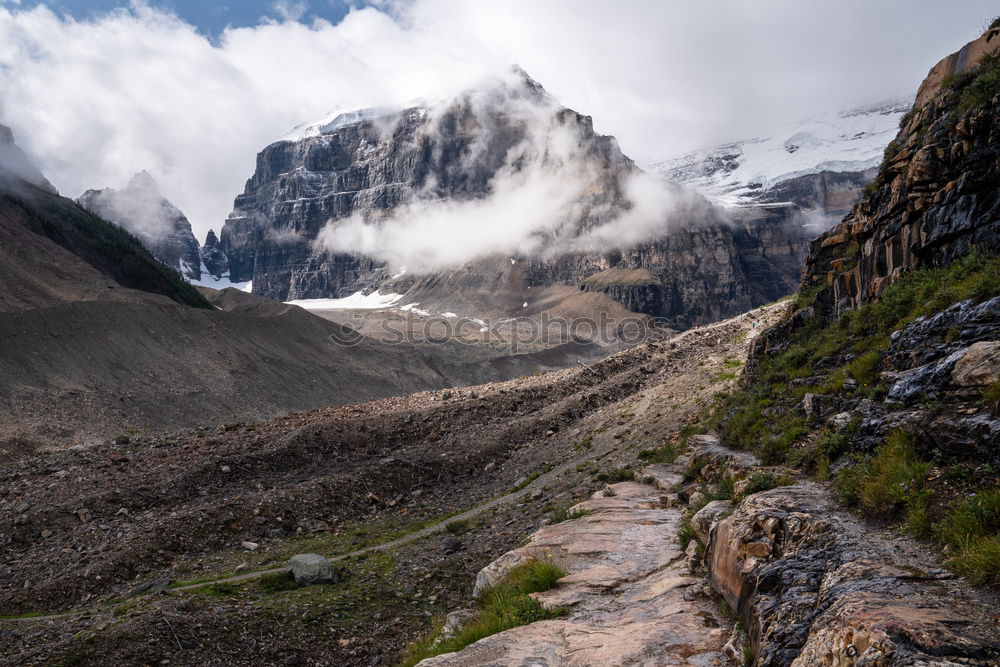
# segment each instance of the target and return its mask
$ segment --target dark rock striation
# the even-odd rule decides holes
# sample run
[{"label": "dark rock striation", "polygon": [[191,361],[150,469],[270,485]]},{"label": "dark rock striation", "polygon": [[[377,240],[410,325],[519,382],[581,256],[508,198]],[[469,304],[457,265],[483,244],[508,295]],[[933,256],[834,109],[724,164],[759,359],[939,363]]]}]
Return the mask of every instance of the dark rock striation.
[{"label": "dark rock striation", "polygon": [[[994,64],[992,56],[1000,46],[1000,30],[993,29],[934,67],[921,87],[913,111],[903,118],[899,134],[886,150],[885,159],[869,192],[839,225],[812,243],[803,274],[803,287],[821,286],[820,307],[835,312],[875,299],[907,269],[948,264],[975,247],[1000,248],[1000,98],[976,77]],[[988,91],[981,103],[970,104],[970,87]]]}]

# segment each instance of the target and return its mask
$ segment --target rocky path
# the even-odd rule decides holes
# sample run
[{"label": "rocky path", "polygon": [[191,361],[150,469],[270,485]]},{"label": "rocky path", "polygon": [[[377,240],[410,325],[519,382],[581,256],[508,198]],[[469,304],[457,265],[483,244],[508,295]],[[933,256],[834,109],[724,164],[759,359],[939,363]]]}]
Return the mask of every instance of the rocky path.
[{"label": "rocky path", "polygon": [[554,667],[558,665],[594,666],[713,665],[729,664],[721,650],[730,631],[717,606],[699,594],[703,580],[691,576],[676,538],[682,515],[665,494],[681,477],[675,470],[655,469],[655,485],[631,482],[617,483],[576,507],[589,515],[541,528],[525,546],[504,555],[481,572],[476,584],[478,590],[503,577],[507,571],[530,559],[551,559],[568,573],[554,589],[536,595],[545,608],[568,607],[569,613],[563,618],[518,627],[481,640],[459,652],[421,661],[421,667],[470,667],[481,666]]}]

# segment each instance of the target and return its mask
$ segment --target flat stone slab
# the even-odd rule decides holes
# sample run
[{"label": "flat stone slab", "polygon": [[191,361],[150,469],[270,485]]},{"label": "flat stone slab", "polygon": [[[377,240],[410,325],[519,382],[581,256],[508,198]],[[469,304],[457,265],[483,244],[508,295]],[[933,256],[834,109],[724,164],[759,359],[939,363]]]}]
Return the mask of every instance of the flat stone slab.
[{"label": "flat stone slab", "polygon": [[518,627],[478,641],[459,652],[431,658],[420,663],[420,667],[591,667],[686,665],[714,667],[728,664],[720,650],[730,632],[712,604],[700,597],[685,601],[685,589],[702,581],[690,576],[676,538],[682,511],[672,508],[659,508],[660,487],[624,481],[611,487],[616,495],[608,497],[601,492],[576,507],[592,513],[580,518],[544,527],[533,535],[528,544],[499,558],[482,571],[477,582],[478,590],[503,577],[509,570],[532,558],[551,559],[568,573],[554,589],[534,595],[547,608],[568,607],[566,617]]}]

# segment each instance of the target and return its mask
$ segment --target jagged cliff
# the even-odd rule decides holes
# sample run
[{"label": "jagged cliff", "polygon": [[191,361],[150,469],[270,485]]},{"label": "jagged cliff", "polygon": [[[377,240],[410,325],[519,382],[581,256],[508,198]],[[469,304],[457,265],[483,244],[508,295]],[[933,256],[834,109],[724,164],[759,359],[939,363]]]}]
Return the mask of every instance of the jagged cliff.
[{"label": "jagged cliff", "polygon": [[209,274],[217,279],[221,279],[223,276],[228,275],[229,269],[228,259],[221,247],[218,238],[213,230],[209,230],[204,243],[201,248],[201,257],[204,270]]},{"label": "jagged cliff", "polygon": [[[767,226],[733,218],[697,194],[675,185],[658,184],[668,209],[650,217],[633,185],[642,172],[621,152],[613,138],[594,133],[591,118],[558,106],[538,84],[519,72],[518,79],[464,94],[444,106],[342,114],[268,147],[258,155],[257,168],[219,236],[234,282],[252,280],[255,293],[283,300],[347,296],[358,291],[406,294],[407,300],[476,312],[501,311],[506,315],[548,300],[546,289],[596,290],[639,312],[664,318],[671,326],[686,327],[740,312],[790,292],[798,276],[794,263],[769,257],[770,235],[788,233],[801,245],[801,228]],[[394,266],[378,253],[402,242],[384,234],[377,244],[344,245],[345,229],[362,238],[396,215],[400,233],[429,206],[468,206],[475,203],[463,227],[445,242],[496,236],[497,245],[433,267]],[[508,182],[522,179],[530,187],[554,182],[550,195],[539,197],[537,209],[562,196],[572,200],[511,244],[498,227],[516,229],[539,213],[532,209],[499,216],[492,204],[509,193]],[[589,278],[608,270],[646,270],[651,277],[640,293],[631,285],[603,286]],[[646,217],[611,234],[612,223],[629,215]],[[330,232],[337,242],[321,243]]]},{"label": "jagged cliff", "polygon": [[88,190],[77,201],[84,208],[124,228],[137,237],[156,259],[181,273],[189,279],[199,279],[201,275],[201,258],[199,245],[193,234],[191,225],[183,213],[161,194],[155,180],[147,172],[140,172],[120,191],[109,188],[101,190]]},{"label": "jagged cliff", "polygon": [[913,110],[902,119],[899,134],[886,150],[878,175],[864,198],[838,226],[813,242],[803,273],[803,287],[824,286],[817,303],[836,312],[872,300],[909,269],[950,263],[974,247],[1000,247],[1000,200],[997,195],[1000,184],[1000,109],[996,97],[997,60],[995,54],[1000,45],[1000,30],[993,29],[935,66],[921,87]]}]

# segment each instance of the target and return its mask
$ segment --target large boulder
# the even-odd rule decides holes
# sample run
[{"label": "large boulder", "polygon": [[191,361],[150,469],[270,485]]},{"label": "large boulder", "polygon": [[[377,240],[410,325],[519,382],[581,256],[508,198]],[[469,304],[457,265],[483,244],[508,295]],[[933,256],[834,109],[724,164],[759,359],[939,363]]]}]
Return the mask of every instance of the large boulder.
[{"label": "large boulder", "polygon": [[291,558],[289,562],[289,568],[296,582],[301,586],[336,583],[339,579],[339,575],[331,562],[320,554],[299,554]]},{"label": "large boulder", "polygon": [[708,545],[710,538],[712,526],[724,515],[731,510],[733,506],[731,502],[723,500],[717,500],[707,504],[692,517],[691,524],[697,538],[702,544]]},{"label": "large boulder", "polygon": [[815,482],[803,482],[748,496],[730,515],[716,522],[706,557],[713,586],[740,617],[757,652],[757,665],[872,665],[956,664],[995,665],[1000,657],[1000,633],[993,620],[989,598],[954,584],[948,574],[913,555],[922,551],[901,537],[890,540],[876,538],[868,526],[839,507],[827,489]]},{"label": "large boulder", "polygon": [[953,367],[951,374],[951,382],[956,385],[962,387],[988,386],[1000,380],[1000,341],[987,341],[973,344],[964,351]]}]

